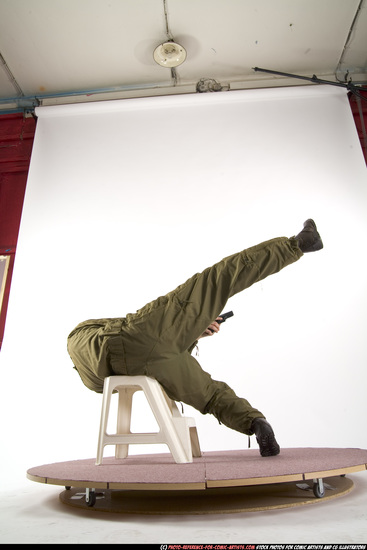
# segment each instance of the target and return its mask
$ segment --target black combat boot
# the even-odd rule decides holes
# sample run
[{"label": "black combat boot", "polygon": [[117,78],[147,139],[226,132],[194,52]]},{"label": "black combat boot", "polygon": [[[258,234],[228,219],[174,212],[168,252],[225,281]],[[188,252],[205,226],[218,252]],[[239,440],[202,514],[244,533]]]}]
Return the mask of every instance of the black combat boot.
[{"label": "black combat boot", "polygon": [[280,452],[280,448],[275,438],[275,436],[271,426],[264,418],[255,418],[252,422],[251,426],[251,430],[256,436],[257,441],[259,445],[260,451],[261,456],[265,457],[278,455]]},{"label": "black combat boot", "polygon": [[294,238],[298,241],[298,246],[304,253],[317,251],[323,248],[323,244],[315,223],[312,219],[309,219],[304,222],[303,230]]}]

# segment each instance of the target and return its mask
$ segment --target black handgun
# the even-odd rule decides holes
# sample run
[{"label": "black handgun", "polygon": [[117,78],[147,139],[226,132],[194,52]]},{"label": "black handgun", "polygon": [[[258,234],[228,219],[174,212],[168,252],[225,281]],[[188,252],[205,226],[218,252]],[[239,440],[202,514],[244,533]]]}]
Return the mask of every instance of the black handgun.
[{"label": "black handgun", "polygon": [[[233,311],[229,311],[229,312],[221,314],[217,317],[221,317],[221,319],[216,319],[216,322],[220,324],[226,321],[226,320],[234,315]],[[208,329],[212,332],[215,332],[211,329]]]},{"label": "black handgun", "polygon": [[233,311],[229,311],[229,312],[221,314],[217,317],[221,317],[222,318],[217,320],[217,321],[219,324],[225,322],[226,320],[234,315]]}]

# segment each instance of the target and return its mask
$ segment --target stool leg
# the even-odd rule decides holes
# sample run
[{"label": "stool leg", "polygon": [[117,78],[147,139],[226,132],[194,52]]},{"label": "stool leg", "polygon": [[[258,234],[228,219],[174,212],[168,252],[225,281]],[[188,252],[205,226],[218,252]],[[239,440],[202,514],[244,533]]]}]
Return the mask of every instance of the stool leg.
[{"label": "stool leg", "polygon": [[104,440],[104,436],[106,432],[107,428],[110,407],[112,388],[111,378],[107,377],[104,382],[104,386],[102,402],[102,406],[100,424],[98,443],[97,450],[96,465],[100,465],[103,460]]},{"label": "stool leg", "polygon": [[[200,445],[198,437],[197,429],[193,419],[184,416],[188,425],[190,441],[191,449],[191,453],[193,457],[202,457],[201,452]],[[162,392],[166,400],[172,414],[173,420],[174,422],[176,418],[182,418],[181,414],[178,408],[177,403],[169,398],[162,388]]]},{"label": "stool leg", "polygon": [[[156,419],[161,429],[164,433],[166,442],[176,463],[185,463],[192,462],[191,445],[188,432],[185,429],[184,425],[180,425],[181,431],[179,436],[177,430],[181,422],[185,422],[185,418],[175,418],[174,422],[168,403],[157,381],[157,385],[145,385],[143,388],[149,403],[156,417]],[[186,445],[183,445],[182,440],[185,436],[186,434],[188,440]]]},{"label": "stool leg", "polygon": [[192,452],[192,456],[195,457],[201,457],[202,455],[196,426],[190,426],[189,429],[191,444]]},{"label": "stool leg", "polygon": [[[128,434],[132,432],[130,430],[131,426],[131,419],[132,403],[133,395],[137,389],[132,387],[124,387],[122,388],[117,388],[119,393],[118,398],[117,430],[116,434]],[[126,458],[128,455],[129,444],[116,444],[115,451],[115,458]]]}]

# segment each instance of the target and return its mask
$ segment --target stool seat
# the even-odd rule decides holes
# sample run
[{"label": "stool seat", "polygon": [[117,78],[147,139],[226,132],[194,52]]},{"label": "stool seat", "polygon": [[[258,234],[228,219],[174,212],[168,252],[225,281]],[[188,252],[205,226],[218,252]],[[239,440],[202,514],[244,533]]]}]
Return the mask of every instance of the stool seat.
[{"label": "stool seat", "polygon": [[[193,461],[193,457],[201,457],[201,452],[195,422],[193,418],[182,416],[179,411],[176,403],[167,396],[162,387],[156,380],[146,376],[112,376],[105,378],[104,383],[100,424],[97,452],[96,465],[102,464],[104,447],[108,445],[115,445],[115,458],[127,458],[130,444],[166,444],[170,451],[176,463],[189,463]],[[160,430],[155,433],[131,433],[130,429],[131,425],[132,397],[136,391],[143,391],[158,424]],[[107,434],[107,428],[113,391],[118,391],[117,429],[115,434]]]}]

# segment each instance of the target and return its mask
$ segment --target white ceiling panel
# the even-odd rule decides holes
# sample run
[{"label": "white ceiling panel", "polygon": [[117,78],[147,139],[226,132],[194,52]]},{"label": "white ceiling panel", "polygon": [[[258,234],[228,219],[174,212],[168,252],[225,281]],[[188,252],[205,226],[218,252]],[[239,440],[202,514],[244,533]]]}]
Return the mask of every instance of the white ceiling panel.
[{"label": "white ceiling panel", "polygon": [[[57,103],[66,95],[65,102],[74,102],[73,95],[90,99],[92,91],[129,93],[131,97],[149,93],[153,95],[195,91],[197,82],[203,78],[214,79],[233,88],[299,84],[295,80],[253,71],[254,66],[282,72],[330,79],[343,78],[348,71],[348,78],[358,79],[358,84],[367,83],[367,0],[4,0],[0,0],[0,53],[4,61],[0,69],[0,108],[4,108],[8,99],[15,96]],[[181,43],[187,51],[187,60],[173,71],[156,64],[152,56],[155,47],[169,38]],[[91,99],[102,99],[97,92]]]}]

